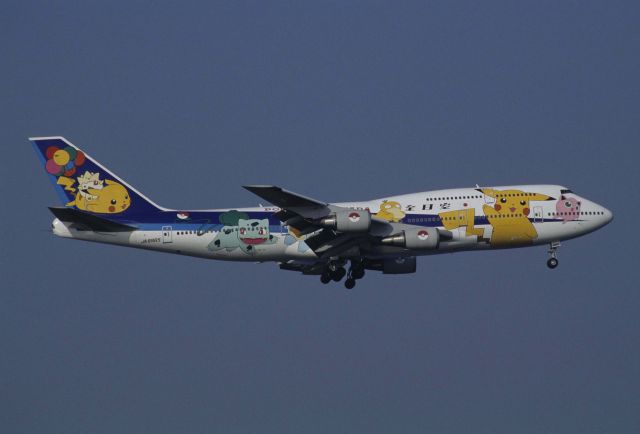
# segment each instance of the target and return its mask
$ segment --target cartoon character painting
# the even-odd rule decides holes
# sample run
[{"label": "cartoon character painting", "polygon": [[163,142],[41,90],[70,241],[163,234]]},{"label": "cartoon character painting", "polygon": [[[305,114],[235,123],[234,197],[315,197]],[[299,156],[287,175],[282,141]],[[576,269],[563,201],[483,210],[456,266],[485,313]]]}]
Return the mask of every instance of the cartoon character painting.
[{"label": "cartoon character painting", "polygon": [[257,220],[255,219],[239,219],[238,224],[238,237],[241,242],[250,245],[256,245],[265,243],[269,238],[269,223],[268,219]]},{"label": "cartoon character painting", "polygon": [[452,230],[459,228],[464,227],[466,236],[477,236],[480,240],[484,235],[484,229],[475,227],[475,208],[469,208],[465,209],[442,212],[438,214],[445,229]]},{"label": "cartoon character painting", "polygon": [[[130,197],[126,188],[119,183],[111,180],[105,180],[106,186],[101,189],[94,189],[90,188],[86,191],[96,199],[78,203],[78,198],[82,197],[79,193],[76,199],[76,205],[78,208],[97,213],[118,213],[127,209],[131,203]],[[81,205],[85,207],[83,209]]]},{"label": "cartoon character painting", "polygon": [[250,219],[246,213],[233,210],[226,213],[221,214],[219,221],[224,225],[213,240],[209,243],[208,248],[211,251],[216,251],[225,250],[229,252],[239,248],[245,253],[251,255],[255,254],[255,246],[273,244],[277,242],[277,237],[271,234],[269,230],[269,223],[268,219]]},{"label": "cartoon character painting", "polygon": [[[78,191],[75,200],[66,205],[75,205],[80,209],[87,210],[87,206],[89,203],[98,199],[96,195],[89,193],[89,189],[96,190],[101,190],[104,186],[104,180],[99,179],[99,173],[93,173],[89,171],[85,171],[85,173],[77,177]],[[73,180],[65,177],[60,177],[57,183],[70,188],[74,183]]]},{"label": "cartoon character painting", "polygon": [[84,164],[86,157],[82,152],[70,146],[63,148],[55,146],[51,146],[46,149],[45,154],[46,159],[45,164],[45,170],[50,174],[54,176],[59,176],[63,175],[69,177],[73,175],[76,171],[76,168]]},{"label": "cartoon character painting", "polygon": [[393,201],[383,201],[380,206],[379,211],[374,216],[385,220],[391,222],[399,222],[405,217],[405,213],[402,210],[400,203]]},{"label": "cartoon character painting", "polygon": [[[100,180],[98,173],[86,172],[75,180],[64,176],[60,176],[57,181],[58,184],[64,186],[65,190],[75,195],[75,199],[65,205],[70,206],[74,206],[79,209],[85,211],[108,214],[119,213],[129,208],[131,201],[129,194],[126,188],[118,182],[110,180]],[[78,188],[74,187],[76,182],[78,182]]]},{"label": "cartoon character painting", "polygon": [[303,238],[295,235],[296,232],[292,231],[289,227],[289,234],[285,235],[284,242],[285,246],[297,245],[297,252],[303,253],[309,250],[310,248],[306,243]]},{"label": "cartoon character painting", "polygon": [[100,179],[100,172],[86,171],[75,178],[71,177],[77,174],[78,168],[85,164],[86,158],[82,152],[70,146],[63,148],[52,146],[46,149],[45,171],[56,178],[56,184],[62,186],[66,195],[73,199],[65,206],[74,206],[78,209],[95,213],[111,214],[123,212],[131,206],[131,199],[127,190],[123,185],[113,180],[105,179]]},{"label": "cartoon character painting", "polygon": [[581,203],[575,198],[562,196],[556,204],[556,215],[562,219],[563,224],[568,222],[573,221],[578,219],[580,210]]},{"label": "cartoon character painting", "polygon": [[492,232],[490,242],[492,246],[509,245],[523,245],[532,243],[538,236],[536,229],[528,217],[530,210],[529,201],[536,201],[555,200],[551,197],[543,194],[525,192],[518,190],[507,190],[481,189],[480,191],[486,195],[496,199],[495,206],[484,205],[483,208],[484,213],[492,227]]},{"label": "cartoon character painting", "polygon": [[82,175],[77,178],[78,188],[80,195],[93,200],[97,197],[88,193],[88,189],[101,190],[104,186],[104,180],[99,180],[99,173],[94,173],[87,171]]}]

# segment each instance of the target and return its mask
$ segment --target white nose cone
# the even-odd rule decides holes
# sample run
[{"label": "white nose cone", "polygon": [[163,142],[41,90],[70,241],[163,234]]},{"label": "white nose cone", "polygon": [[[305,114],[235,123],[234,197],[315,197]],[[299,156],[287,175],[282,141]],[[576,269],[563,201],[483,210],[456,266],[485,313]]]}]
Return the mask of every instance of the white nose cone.
[{"label": "white nose cone", "polygon": [[604,211],[604,217],[605,219],[604,224],[607,224],[613,220],[613,213],[609,210],[605,208]]}]

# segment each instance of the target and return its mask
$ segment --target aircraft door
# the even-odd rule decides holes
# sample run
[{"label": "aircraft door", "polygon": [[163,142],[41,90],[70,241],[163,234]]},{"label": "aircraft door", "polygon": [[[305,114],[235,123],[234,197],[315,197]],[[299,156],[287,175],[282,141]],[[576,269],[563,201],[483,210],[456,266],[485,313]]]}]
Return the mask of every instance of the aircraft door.
[{"label": "aircraft door", "polygon": [[163,226],[162,229],[162,242],[165,243],[171,243],[172,241],[172,226]]},{"label": "aircraft door", "polygon": [[458,211],[457,214],[457,218],[458,232],[461,238],[465,236],[466,234],[467,219],[467,215],[466,211]]},{"label": "aircraft door", "polygon": [[538,223],[543,222],[543,211],[542,207],[538,206],[537,206],[533,208],[533,214],[534,222]]}]

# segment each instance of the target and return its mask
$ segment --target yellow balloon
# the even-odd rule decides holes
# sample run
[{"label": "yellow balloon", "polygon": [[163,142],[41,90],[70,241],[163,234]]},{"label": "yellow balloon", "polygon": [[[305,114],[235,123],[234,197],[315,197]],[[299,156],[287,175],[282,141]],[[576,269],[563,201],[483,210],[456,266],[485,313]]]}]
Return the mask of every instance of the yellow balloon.
[{"label": "yellow balloon", "polygon": [[61,166],[64,166],[69,162],[70,158],[69,153],[64,150],[57,150],[53,155],[53,159],[55,163]]}]

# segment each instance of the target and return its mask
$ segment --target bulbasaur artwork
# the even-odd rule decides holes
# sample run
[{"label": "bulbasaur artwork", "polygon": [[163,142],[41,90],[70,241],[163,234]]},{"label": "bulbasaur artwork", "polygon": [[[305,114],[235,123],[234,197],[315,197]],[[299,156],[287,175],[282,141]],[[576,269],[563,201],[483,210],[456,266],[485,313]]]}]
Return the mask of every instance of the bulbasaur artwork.
[{"label": "bulbasaur artwork", "polygon": [[255,219],[244,220],[246,219],[239,219],[238,224],[238,237],[244,244],[255,245],[264,243],[268,241],[270,236],[269,231],[269,223],[268,219],[259,220]]},{"label": "bulbasaur artwork", "polygon": [[208,244],[208,249],[212,251],[218,251],[224,249],[230,252],[240,247],[244,252],[251,255],[255,253],[254,246],[268,244],[273,244],[277,242],[277,237],[271,234],[269,230],[269,219],[245,219],[239,218],[237,226],[223,226],[212,242]]}]

